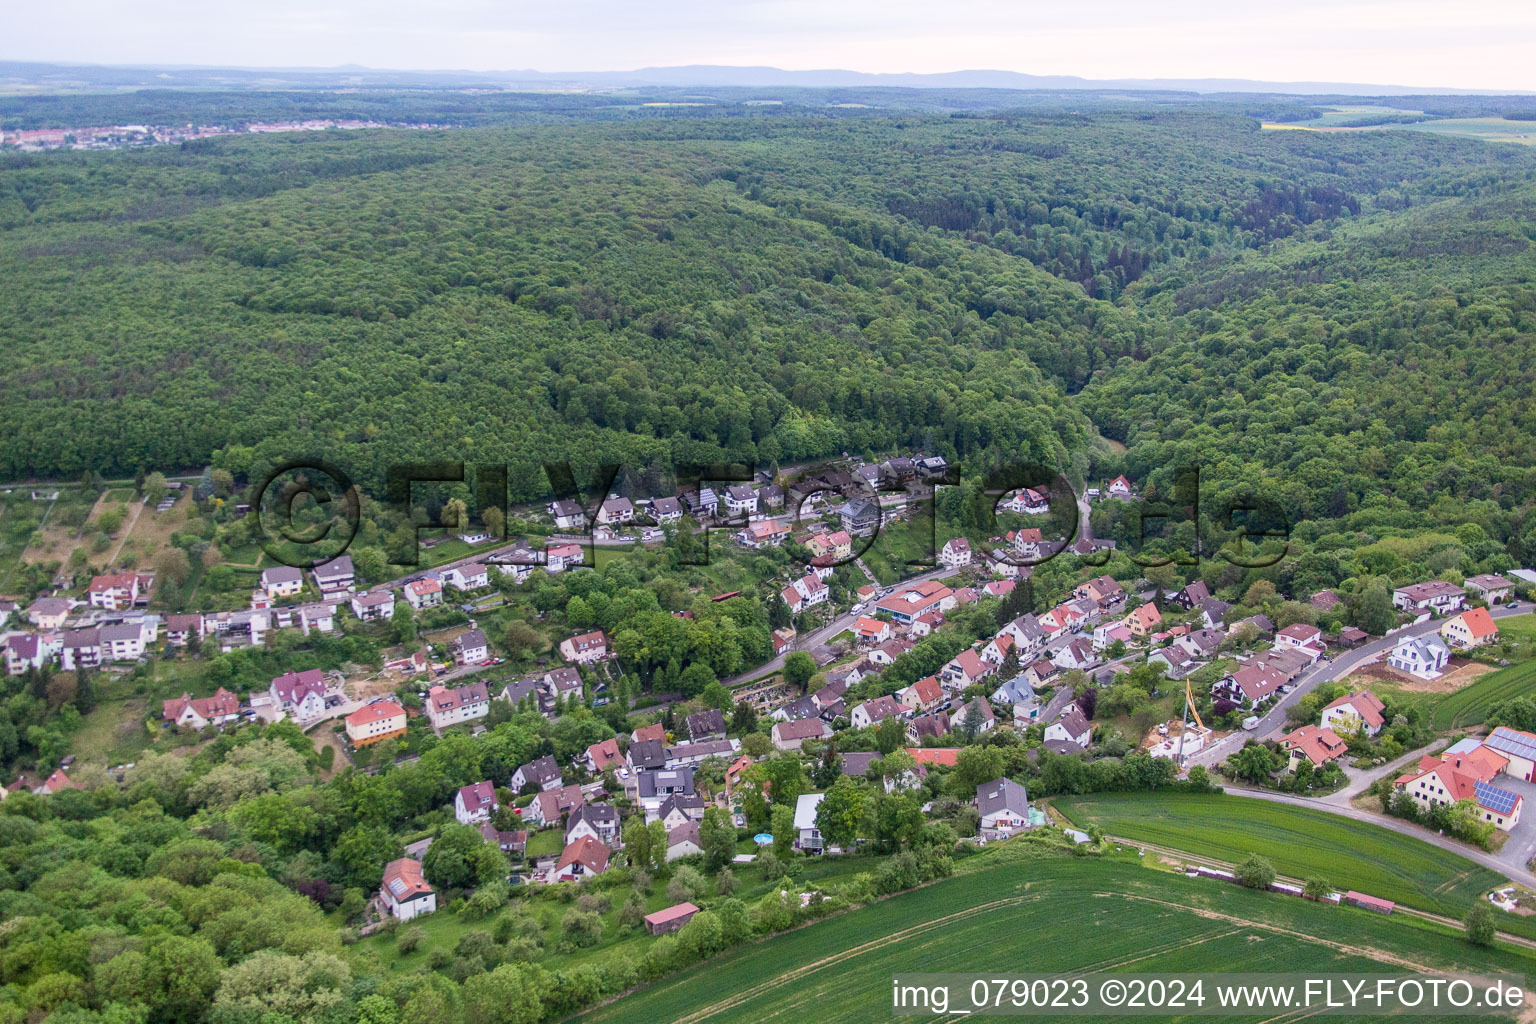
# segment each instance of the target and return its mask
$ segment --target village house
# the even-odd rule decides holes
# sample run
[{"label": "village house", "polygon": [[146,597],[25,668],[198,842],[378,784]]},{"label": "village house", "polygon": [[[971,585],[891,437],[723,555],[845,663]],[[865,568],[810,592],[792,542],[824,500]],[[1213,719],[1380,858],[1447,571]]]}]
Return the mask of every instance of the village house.
[{"label": "village house", "polygon": [[1397,609],[1415,612],[1431,612],[1438,615],[1460,610],[1464,606],[1466,595],[1462,588],[1444,581],[1433,580],[1398,588],[1393,593],[1393,604]]},{"label": "village house", "polygon": [[1499,638],[1499,631],[1487,608],[1479,607],[1466,610],[1445,621],[1439,630],[1440,634],[1450,646],[1459,649],[1471,649],[1497,642]]},{"label": "village house", "polygon": [[239,714],[239,697],[220,686],[213,696],[204,698],[191,698],[189,693],[184,693],[181,697],[163,701],[162,719],[176,726],[198,730],[210,725],[219,725],[238,720]]},{"label": "village house", "polygon": [[385,906],[393,917],[400,921],[408,921],[436,910],[435,892],[424,878],[420,862],[408,857],[389,862],[384,868],[380,896]]},{"label": "village house", "polygon": [[1115,478],[1105,489],[1105,497],[1123,500],[1128,499],[1135,491],[1126,476],[1122,475]]},{"label": "village house", "polygon": [[392,699],[367,705],[347,716],[345,720],[345,732],[355,747],[368,746],[398,736],[403,736],[407,730],[407,718],[404,708]]},{"label": "village house", "polygon": [[990,700],[995,704],[1009,707],[1015,721],[1022,723],[1031,723],[1039,717],[1041,708],[1035,691],[1022,673],[1003,683],[991,693]]},{"label": "village house", "polygon": [[1230,701],[1240,706],[1246,704],[1256,707],[1269,699],[1288,681],[1280,671],[1263,665],[1247,664],[1215,683],[1212,688],[1212,697]]},{"label": "village house", "polygon": [[683,824],[702,821],[707,808],[704,799],[698,795],[674,794],[665,798],[660,804],[655,813],[655,820],[660,821],[665,829],[669,831]]},{"label": "village house", "polygon": [[489,572],[484,564],[472,562],[450,567],[442,572],[442,582],[461,591],[471,591],[489,587]]},{"label": "village house", "polygon": [[354,594],[351,598],[351,607],[355,616],[361,621],[387,620],[393,615],[395,604],[393,593],[389,589],[360,594]]},{"label": "village house", "polygon": [[1165,675],[1170,679],[1177,680],[1185,678],[1202,665],[1183,647],[1171,645],[1153,651],[1147,655],[1147,665],[1160,665]]},{"label": "village house", "polygon": [[324,695],[325,686],[323,673],[316,668],[297,672],[291,671],[275,678],[270,682],[269,691],[278,708],[299,720],[311,719],[323,713],[325,709]]},{"label": "village house", "polygon": [[601,629],[562,640],[559,646],[560,653],[567,662],[574,664],[588,664],[605,659],[608,653],[606,636]]},{"label": "village house", "polygon": [[141,592],[147,578],[131,572],[94,577],[88,587],[88,598],[90,606],[111,611],[125,610],[140,602]]},{"label": "village house", "polygon": [[454,811],[456,820],[462,824],[474,824],[488,820],[498,807],[494,784],[490,781],[482,781],[477,783],[459,788],[455,796]]},{"label": "village house", "polygon": [[1399,639],[1388,659],[1388,664],[1393,668],[1426,679],[1439,678],[1448,663],[1451,653],[1445,643],[1435,633],[1422,636],[1404,636]]},{"label": "village house", "polygon": [[1227,603],[1214,598],[1209,598],[1199,603],[1202,624],[1205,629],[1216,631],[1222,631],[1225,627],[1225,617],[1231,606]]},{"label": "village house", "polygon": [[971,564],[973,555],[969,542],[965,537],[956,537],[946,542],[940,552],[940,563],[948,567],[955,568]]},{"label": "village house", "polygon": [[791,586],[784,588],[781,595],[793,614],[798,614],[807,609],[823,603],[830,598],[830,591],[825,583],[812,572],[794,582]]},{"label": "village house", "polygon": [[559,788],[564,784],[560,768],[553,755],[546,755],[519,767],[514,771],[510,779],[511,789],[516,793],[522,793],[530,786],[536,791],[547,791]]},{"label": "village house", "polygon": [[884,667],[892,665],[898,657],[916,647],[915,641],[909,639],[893,638],[881,643],[868,652],[866,656],[867,660],[875,665]]},{"label": "village house", "polygon": [[944,690],[935,676],[927,676],[900,690],[896,695],[901,706],[910,713],[925,712],[935,707],[943,700]]},{"label": "village house", "polygon": [[434,729],[440,729],[487,716],[489,712],[489,697],[487,684],[482,681],[451,689],[433,685],[429,690],[426,707],[429,719]]},{"label": "village house", "polygon": [[61,628],[72,610],[71,602],[64,598],[43,597],[37,599],[27,608],[26,617],[35,627],[46,632]]},{"label": "village house", "polygon": [[627,498],[616,496],[604,500],[599,507],[596,524],[606,526],[618,526],[633,522],[635,515],[634,505]]},{"label": "village house", "polygon": [[759,500],[757,491],[748,484],[733,484],[725,487],[725,503],[728,514],[734,516],[750,515],[759,512]]},{"label": "village house", "polygon": [[415,610],[420,610],[441,605],[443,601],[443,589],[441,583],[435,578],[426,577],[405,584],[404,593],[408,604]]},{"label": "village house", "polygon": [[568,845],[588,835],[612,849],[619,849],[620,817],[618,810],[610,804],[584,803],[571,811],[567,821],[565,838]]},{"label": "village house", "polygon": [[987,840],[998,840],[1007,838],[1029,827],[1029,805],[1025,786],[1005,778],[1000,778],[978,786],[976,794],[977,808],[980,815],[980,836]]},{"label": "village house", "polygon": [[715,708],[710,708],[685,717],[685,729],[689,739],[694,743],[725,738],[727,728],[722,712]]},{"label": "village house", "polygon": [[664,767],[666,760],[666,744],[664,739],[632,740],[626,753],[626,762],[632,772],[636,772]]},{"label": "village house", "polygon": [[856,498],[849,501],[837,510],[841,528],[852,536],[871,537],[881,524],[881,513],[878,503],[872,500],[861,498]]},{"label": "village house", "polygon": [[1043,739],[1048,742],[1054,741],[1071,745],[1079,749],[1087,749],[1091,742],[1092,726],[1075,702],[1067,705],[1062,714],[1046,726]]},{"label": "village house", "polygon": [[1073,590],[1074,596],[1091,600],[1103,609],[1107,609],[1123,601],[1125,597],[1125,592],[1119,583],[1108,575],[1088,580]]},{"label": "village house", "polygon": [[595,775],[612,768],[624,766],[624,759],[619,750],[617,739],[611,737],[605,740],[590,745],[585,752],[586,763],[588,771]]},{"label": "village house", "polygon": [[974,698],[957,711],[951,720],[955,724],[968,733],[973,729],[976,736],[991,731],[996,725],[996,716],[990,704],[985,698],[979,696]]},{"label": "village house", "polygon": [[891,635],[891,628],[889,623],[872,617],[864,616],[858,619],[854,626],[854,631],[858,640],[862,643],[871,645],[881,643],[889,639]]},{"label": "village house", "polygon": [[1469,590],[1492,606],[1507,602],[1514,597],[1514,582],[1506,577],[1498,574],[1485,573],[1472,576],[1465,580],[1465,588]]},{"label": "village house", "polygon": [[1279,744],[1289,757],[1287,771],[1295,772],[1303,757],[1316,767],[1321,767],[1331,761],[1343,757],[1347,752],[1347,743],[1330,728],[1311,725],[1305,725],[1283,736]]},{"label": "village house", "polygon": [[1276,647],[1287,647],[1297,650],[1313,661],[1324,655],[1324,644],[1322,638],[1322,632],[1318,627],[1302,622],[1298,622],[1279,630],[1275,636]]},{"label": "village house", "polygon": [[661,807],[671,796],[690,797],[696,796],[693,768],[685,768],[649,770],[636,772],[633,777],[634,799],[645,812],[647,821],[656,820]]},{"label": "village house", "polygon": [[489,655],[488,643],[483,632],[479,628],[466,631],[449,645],[459,665],[470,665],[485,661]]},{"label": "village house", "polygon": [[1065,670],[1085,670],[1095,664],[1097,660],[1091,640],[1079,637],[1061,648],[1051,659],[1056,665]]},{"label": "village house", "polygon": [[312,568],[311,575],[323,596],[342,593],[353,587],[355,580],[355,571],[351,558],[346,555],[340,555],[330,561]]},{"label": "village house", "polygon": [[1344,736],[1376,736],[1384,725],[1383,702],[1367,689],[1340,697],[1323,708],[1320,717],[1320,725]]},{"label": "village house", "polygon": [[175,647],[186,646],[194,639],[201,641],[204,635],[203,616],[197,613],[167,615],[165,620],[166,628],[165,632],[167,645]]},{"label": "village house", "polygon": [[518,858],[522,857],[526,854],[527,830],[500,831],[491,821],[487,820],[480,825],[480,831],[483,841],[496,845],[501,850]]},{"label": "village house", "polygon": [[850,715],[850,722],[853,728],[865,728],[877,725],[886,718],[900,715],[902,709],[894,697],[887,695],[866,701],[854,707]]},{"label": "village house", "polygon": [[826,738],[832,734],[831,726],[818,717],[808,717],[794,721],[782,721],[775,724],[770,731],[770,738],[775,748],[782,751],[789,750],[798,750],[807,739],[818,740]]},{"label": "village house", "polygon": [[790,531],[786,525],[776,519],[764,519],[750,523],[737,534],[737,541],[744,546],[756,550],[768,547],[779,547],[788,538]]},{"label": "village house", "polygon": [[1156,631],[1162,622],[1161,614],[1154,604],[1148,603],[1142,605],[1131,612],[1122,620],[1123,624],[1136,638],[1144,637]]},{"label": "village house", "polygon": [[670,862],[683,857],[701,854],[700,826],[697,822],[687,821],[668,829],[665,861]]},{"label": "village house", "polygon": [[801,794],[797,800],[793,821],[796,837],[793,843],[794,848],[807,853],[820,853],[824,847],[824,841],[816,824],[817,810],[825,795],[821,793]]},{"label": "village house", "polygon": [[574,565],[581,565],[584,560],[584,550],[581,545],[573,543],[557,543],[547,546],[545,553],[545,568],[548,573],[555,574],[564,571]]},{"label": "village house", "polygon": [[556,528],[561,530],[584,529],[587,524],[587,518],[581,507],[574,499],[561,499],[550,503],[547,507],[547,512],[553,518]]},{"label": "village house", "polygon": [[611,852],[608,846],[590,835],[585,835],[565,847],[551,877],[553,881],[579,881],[600,875],[608,868]]},{"label": "village house", "polygon": [[1420,807],[1453,805],[1463,800],[1471,801],[1479,817],[1505,832],[1511,831],[1519,821],[1523,800],[1519,794],[1495,785],[1491,781],[1498,773],[1507,772],[1507,760],[1485,744],[1477,745],[1475,740],[1468,740],[1449,748],[1443,757],[1423,755],[1415,768],[1394,780],[1394,790],[1407,793]]},{"label": "village house", "polygon": [[533,800],[524,808],[523,819],[538,827],[544,827],[558,823],[563,815],[584,803],[584,795],[580,785],[573,783],[568,785],[539,792],[535,795]]},{"label": "village house", "polygon": [[664,767],[668,768],[687,767],[697,767],[710,758],[728,758],[736,753],[741,747],[740,740],[719,738],[675,745],[666,748]]},{"label": "village house", "polygon": [[966,649],[942,667],[939,676],[943,685],[949,690],[962,690],[995,673],[997,666],[984,660],[976,649]]},{"label": "village house", "polygon": [[269,598],[275,600],[279,598],[295,596],[303,591],[303,574],[300,569],[287,566],[278,566],[263,570],[260,579],[260,585]]},{"label": "village house", "polygon": [[1191,609],[1211,596],[1208,587],[1204,581],[1198,580],[1190,583],[1170,598],[1174,604],[1184,609]]}]

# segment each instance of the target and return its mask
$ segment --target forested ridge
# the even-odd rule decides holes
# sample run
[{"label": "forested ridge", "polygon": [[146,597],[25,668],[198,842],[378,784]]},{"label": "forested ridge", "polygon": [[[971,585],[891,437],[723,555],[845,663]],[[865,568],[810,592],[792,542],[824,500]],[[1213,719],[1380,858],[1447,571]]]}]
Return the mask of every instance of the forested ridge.
[{"label": "forested ridge", "polygon": [[6,157],[0,176],[0,253],[14,272],[1,300],[6,478],[199,466],[225,445],[255,445],[259,462],[319,450],[375,488],[390,462],[439,457],[510,465],[514,500],[543,493],[540,461],[613,459],[634,466],[733,460],[768,464],[852,451],[922,448],[980,465],[1032,458],[1082,475],[1121,466],[1092,439],[1096,429],[1130,446],[1123,465],[1139,478],[1181,459],[1231,464],[1218,476],[1280,479],[1301,516],[1341,516],[1388,481],[1411,480],[1421,505],[1446,472],[1520,499],[1531,432],[1524,375],[1531,341],[1532,155],[1520,148],[1399,133],[1260,132],[1252,119],[1226,110],[1162,109],[1089,113],[1006,111],[957,117],[695,118],[419,133],[357,133],[227,139],[151,151]]}]

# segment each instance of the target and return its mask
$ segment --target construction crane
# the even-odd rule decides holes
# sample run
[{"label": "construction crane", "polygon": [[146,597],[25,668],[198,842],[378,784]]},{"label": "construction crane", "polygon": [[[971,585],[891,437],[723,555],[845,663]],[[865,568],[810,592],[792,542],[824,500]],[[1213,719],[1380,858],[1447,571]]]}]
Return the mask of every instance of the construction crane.
[{"label": "construction crane", "polygon": [[1185,735],[1187,735],[1189,718],[1192,714],[1203,735],[1206,730],[1195,706],[1190,679],[1186,678],[1186,699],[1181,727],[1181,732],[1176,764],[1181,771],[1184,766],[1184,756],[1183,752]]}]

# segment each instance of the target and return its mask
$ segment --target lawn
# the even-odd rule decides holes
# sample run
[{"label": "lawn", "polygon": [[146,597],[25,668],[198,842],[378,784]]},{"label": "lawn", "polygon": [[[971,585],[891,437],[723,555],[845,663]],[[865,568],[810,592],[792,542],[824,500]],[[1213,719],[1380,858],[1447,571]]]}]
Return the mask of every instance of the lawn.
[{"label": "lawn", "polygon": [[1436,706],[1431,720],[1432,728],[1441,731],[1463,729],[1483,723],[1492,706],[1516,696],[1536,694],[1536,660],[1508,666],[1482,676],[1476,681],[1446,696]]},{"label": "lawn", "polygon": [[1107,833],[1235,863],[1255,852],[1268,858],[1279,872],[1298,878],[1321,876],[1337,887],[1353,889],[1430,911],[1461,917],[1475,898],[1504,881],[1497,873],[1411,837],[1321,811],[1237,796],[1148,793],[1055,798],[1052,805],[1078,825],[1096,824]]},{"label": "lawn", "polygon": [[[768,1021],[869,1022],[892,1020],[891,979],[897,973],[981,972],[1012,976],[1086,972],[1381,972],[1387,964],[1441,970],[1461,968],[1524,975],[1534,964],[1529,950],[1475,950],[1458,937],[1393,918],[1143,868],[1129,862],[1056,858],[1007,863],[1002,857],[993,865],[731,952],[575,1019],[594,1024],[648,1020],[682,1022]],[[962,1018],[920,1013],[926,1020]]]},{"label": "lawn", "polygon": [[547,829],[531,834],[528,839],[526,853],[528,858],[532,860],[545,856],[558,856],[563,850],[565,845],[563,833],[558,829]]}]

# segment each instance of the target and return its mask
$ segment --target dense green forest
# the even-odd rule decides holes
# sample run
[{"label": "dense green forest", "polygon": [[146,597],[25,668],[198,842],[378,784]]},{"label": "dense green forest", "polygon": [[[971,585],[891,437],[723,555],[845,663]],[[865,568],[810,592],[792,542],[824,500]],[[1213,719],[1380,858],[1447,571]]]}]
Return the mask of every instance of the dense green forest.
[{"label": "dense green forest", "polygon": [[[0,167],[0,256],[14,272],[0,301],[5,479],[200,467],[216,449],[252,449],[249,468],[319,451],[378,493],[389,464],[429,457],[508,465],[514,501],[544,493],[543,461],[659,467],[681,462],[789,462],[841,452],[923,448],[978,467],[1032,459],[1084,476],[1123,470],[1168,486],[1174,464],[1200,464],[1216,488],[1263,484],[1279,491],[1293,522],[1376,511],[1360,528],[1473,519],[1501,541],[1524,537],[1531,422],[1533,155],[1522,148],[1394,132],[1262,132],[1250,117],[1220,106],[1085,112],[1006,110],[945,117],[693,117],[419,133],[340,133],[224,139],[129,153],[8,155]],[[1130,446],[1115,455],[1096,435]]]}]

